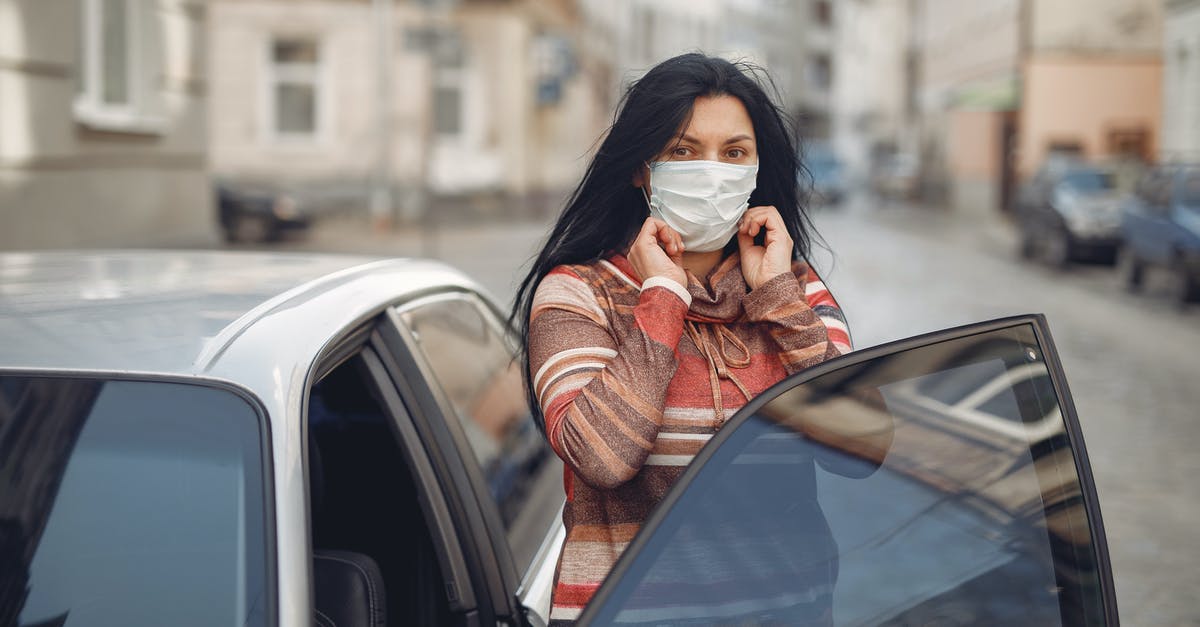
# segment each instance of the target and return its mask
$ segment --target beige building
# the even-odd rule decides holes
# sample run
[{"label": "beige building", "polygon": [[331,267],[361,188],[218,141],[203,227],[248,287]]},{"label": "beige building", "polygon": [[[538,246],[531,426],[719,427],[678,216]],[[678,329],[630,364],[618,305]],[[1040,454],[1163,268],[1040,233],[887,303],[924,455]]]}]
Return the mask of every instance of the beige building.
[{"label": "beige building", "polygon": [[983,212],[1010,207],[1016,184],[1033,174],[1050,152],[1070,152],[1092,160],[1121,157],[1154,158],[1160,141],[1162,16],[1161,0],[980,0],[974,3],[951,0],[912,0],[912,37],[919,152],[926,192],[942,190],[948,204],[960,210]]},{"label": "beige building", "polygon": [[1023,178],[1031,175],[1051,151],[1075,153],[1090,159],[1133,157],[1146,160],[1155,159],[1161,138],[1163,17],[1161,0],[1039,0],[1030,3],[1026,26],[1027,44],[1024,51],[1018,170]]},{"label": "beige building", "polygon": [[363,208],[371,185],[384,178],[395,193],[390,202],[399,218],[416,218],[423,190],[437,197],[500,197],[520,199],[539,194],[554,196],[577,180],[595,135],[598,100],[590,83],[579,79],[574,16],[567,2],[490,2],[465,0],[445,9],[414,1],[326,0],[212,0],[210,32],[211,99],[210,103],[212,168],[219,178],[274,182],[347,192]]},{"label": "beige building", "polygon": [[206,168],[205,2],[195,0],[0,0],[0,249],[66,247],[149,246],[216,242],[215,215]]},{"label": "beige building", "polygon": [[914,65],[913,97],[918,137],[916,149],[922,171],[923,193],[927,200],[942,201],[959,210],[983,213],[1005,205],[1013,174],[1009,156],[1016,131],[1013,118],[1020,104],[1020,26],[1024,7],[1031,3],[1018,0],[983,0],[964,2],[953,0],[916,0],[913,5],[911,58]]},{"label": "beige building", "polygon": [[865,2],[834,2],[833,80],[831,89],[832,145],[856,182],[865,181],[869,173],[873,155],[891,150],[914,153],[917,139],[908,122],[911,115],[910,83],[912,70],[908,58],[911,20],[908,3],[877,0]]},{"label": "beige building", "polygon": [[1162,161],[1175,161],[1200,162],[1200,0],[1167,0],[1164,24],[1163,67],[1163,122],[1160,149]]}]

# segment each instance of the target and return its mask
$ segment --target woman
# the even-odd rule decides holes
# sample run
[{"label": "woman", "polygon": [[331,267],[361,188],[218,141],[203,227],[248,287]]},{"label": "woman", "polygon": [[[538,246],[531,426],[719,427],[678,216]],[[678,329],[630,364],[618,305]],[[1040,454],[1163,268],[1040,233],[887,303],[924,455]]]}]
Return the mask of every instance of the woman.
[{"label": "woman", "polygon": [[566,538],[556,578],[551,620],[566,621],[576,618],[639,527],[699,449],[739,407],[783,377],[851,350],[849,337],[839,307],[804,260],[809,252],[811,229],[802,210],[797,182],[798,154],[782,117],[747,66],[697,54],[686,54],[656,65],[628,90],[616,119],[519,290],[512,317],[521,325],[530,402],[541,410],[544,434],[566,465]]}]

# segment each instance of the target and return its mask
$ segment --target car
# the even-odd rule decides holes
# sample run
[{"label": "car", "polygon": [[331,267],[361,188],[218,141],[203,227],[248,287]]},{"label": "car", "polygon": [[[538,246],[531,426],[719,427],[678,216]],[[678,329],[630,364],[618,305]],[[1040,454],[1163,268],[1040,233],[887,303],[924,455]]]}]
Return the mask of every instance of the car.
[{"label": "car", "polygon": [[[835,206],[841,204],[847,193],[847,185],[844,165],[827,143],[810,143],[801,159],[811,178],[812,189],[815,202],[825,206]],[[807,183],[802,176],[802,183]]]},{"label": "car", "polygon": [[1170,272],[1173,296],[1182,305],[1200,300],[1200,165],[1184,165],[1176,164],[1152,170],[1140,181],[1135,192],[1125,199],[1121,228],[1126,243],[1123,260],[1125,282],[1134,291],[1142,286],[1146,270],[1155,266]]},{"label": "car", "polygon": [[[501,313],[477,283],[436,261],[281,253],[140,252],[0,253],[0,466],[7,483],[0,502],[0,620],[21,625],[547,625],[553,573],[563,538],[563,469],[533,422]],[[1101,516],[1079,422],[1044,317],[1025,315],[954,328],[853,352],[791,376],[753,399],[711,439],[642,527],[578,620],[579,624],[798,624],[815,607],[826,607],[838,624],[1117,624],[1117,611]]]},{"label": "car", "polygon": [[1107,264],[1115,263],[1121,242],[1120,221],[1120,192],[1114,173],[1108,169],[1072,158],[1048,160],[1032,179],[1018,191],[1015,216],[1020,235],[1019,252],[1024,259],[1039,259],[1053,267],[1064,267],[1075,261],[1092,260]]},{"label": "car", "polygon": [[222,180],[214,184],[218,213],[218,221],[226,241],[233,243],[259,243],[279,240],[287,234],[302,232],[308,229],[313,221],[312,211],[297,193],[270,185]]},{"label": "car", "polygon": [[917,155],[906,152],[889,152],[879,155],[873,162],[870,177],[871,188],[880,198],[895,200],[914,200],[920,192],[920,163]]}]

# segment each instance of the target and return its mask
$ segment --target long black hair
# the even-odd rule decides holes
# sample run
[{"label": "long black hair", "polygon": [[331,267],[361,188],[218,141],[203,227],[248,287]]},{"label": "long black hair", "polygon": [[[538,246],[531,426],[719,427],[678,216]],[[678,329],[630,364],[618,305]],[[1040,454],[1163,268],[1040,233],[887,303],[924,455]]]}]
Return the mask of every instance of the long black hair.
[{"label": "long black hair", "polygon": [[689,119],[696,98],[727,95],[738,98],[747,110],[754,129],[759,160],[757,187],[749,199],[749,206],[772,205],[778,209],[794,243],[793,258],[808,258],[814,230],[806,214],[799,178],[801,167],[795,137],[783,112],[767,93],[775,88],[763,69],[748,63],[691,53],[673,57],[653,67],[626,90],[611,126],[578,186],[573,191],[531,269],[519,285],[509,320],[521,337],[520,354],[529,402],[541,429],[544,425],[528,370],[529,319],[536,285],[557,265],[593,262],[616,252],[624,252],[650,213],[640,188],[633,185],[635,175],[674,141]]}]

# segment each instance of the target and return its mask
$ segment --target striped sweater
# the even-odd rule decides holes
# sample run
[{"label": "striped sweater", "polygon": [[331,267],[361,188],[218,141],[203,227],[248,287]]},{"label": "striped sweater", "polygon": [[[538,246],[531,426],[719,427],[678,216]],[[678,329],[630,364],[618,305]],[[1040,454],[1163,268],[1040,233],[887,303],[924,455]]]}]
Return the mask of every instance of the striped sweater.
[{"label": "striped sweater", "polygon": [[551,618],[555,622],[575,620],[648,515],[699,450],[738,408],[782,378],[850,350],[850,336],[839,307],[815,273],[804,263],[748,292],[736,254],[726,258],[710,273],[706,285],[689,273],[689,286],[656,276],[642,283],[626,257],[617,255],[593,264],[555,267],[540,283],[534,295],[529,332],[530,376],[545,419],[546,438],[566,464],[564,482],[567,499],[564,515],[566,537],[555,580]]}]

